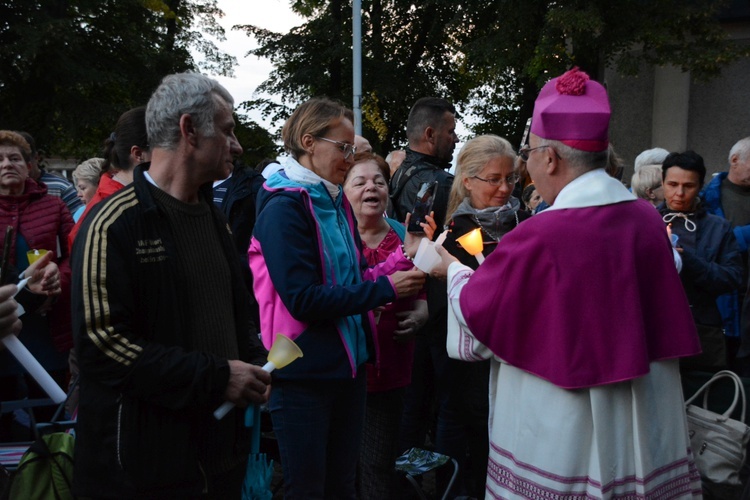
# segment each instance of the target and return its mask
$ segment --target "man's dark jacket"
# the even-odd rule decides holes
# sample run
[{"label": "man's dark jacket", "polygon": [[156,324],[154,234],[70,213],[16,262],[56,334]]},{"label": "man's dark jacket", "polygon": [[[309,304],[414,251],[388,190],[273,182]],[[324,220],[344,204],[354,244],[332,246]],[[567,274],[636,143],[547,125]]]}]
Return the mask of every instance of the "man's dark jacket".
[{"label": "man's dark jacket", "polygon": [[261,173],[249,168],[243,168],[235,171],[234,175],[229,179],[225,196],[220,209],[228,220],[239,258],[239,262],[244,282],[251,296],[250,314],[253,321],[256,325],[260,324],[258,306],[253,294],[253,281],[248,262],[248,249],[257,217],[256,204],[257,196],[265,180]]},{"label": "man's dark jacket", "polygon": [[431,183],[438,180],[438,188],[435,195],[433,208],[439,233],[442,229],[445,219],[450,190],[453,182],[453,176],[445,170],[450,167],[450,163],[442,162],[435,157],[420,153],[407,148],[405,159],[390,181],[390,196],[392,204],[392,211],[389,215],[393,218],[403,222],[407,213],[412,211],[416,200],[417,193],[423,183]]},{"label": "man's dark jacket", "polygon": [[228,220],[233,234],[237,250],[247,269],[247,254],[249,245],[256,219],[256,202],[257,196],[265,180],[261,173],[249,168],[243,168],[238,171],[227,181],[228,185],[221,209]]},{"label": "man's dark jacket", "polygon": [[[446,214],[450,191],[454,177],[446,169],[450,167],[450,163],[442,162],[435,157],[420,153],[407,148],[405,159],[390,181],[390,197],[392,204],[391,218],[404,222],[407,213],[412,211],[419,190],[423,183],[438,182],[433,207],[435,221],[437,225],[436,235],[442,232]],[[443,319],[447,306],[446,284],[436,279],[428,279],[427,286],[427,297],[430,321],[423,327],[424,331],[446,330]],[[444,338],[439,335],[432,335],[436,342],[443,342]]]},{"label": "man's dark jacket", "polygon": [[[78,496],[97,498],[193,497],[205,492],[205,478],[198,461],[195,442],[201,430],[200,424],[222,403],[230,372],[227,360],[193,349],[183,332],[185,287],[175,266],[175,244],[167,218],[152,197],[143,171],[148,164],[136,168],[133,183],[98,205],[86,219],[73,248],[73,285],[74,340],[81,373],[80,400],[75,457],[74,491]],[[265,353],[247,313],[248,293],[242,280],[235,248],[224,217],[212,203],[206,201],[211,207],[217,235],[225,252],[215,258],[225,258],[231,270],[236,330],[240,359],[260,363],[265,362]],[[242,414],[238,409],[224,418],[235,418],[239,430],[242,426]],[[237,455],[247,453],[244,440],[235,445]],[[210,184],[202,189],[203,200],[210,200]]]}]

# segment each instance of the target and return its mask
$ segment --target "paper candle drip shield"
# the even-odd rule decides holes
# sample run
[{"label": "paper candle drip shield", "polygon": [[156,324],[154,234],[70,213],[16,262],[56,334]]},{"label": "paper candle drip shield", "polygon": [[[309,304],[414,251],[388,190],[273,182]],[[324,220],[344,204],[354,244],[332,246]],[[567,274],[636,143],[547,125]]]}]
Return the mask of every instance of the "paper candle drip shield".
[{"label": "paper candle drip shield", "polygon": [[[268,362],[261,368],[270,373],[275,369],[280,369],[286,366],[293,361],[303,356],[302,352],[296,344],[286,336],[282,334],[277,334],[268,356]],[[236,405],[228,400],[212,413],[217,420],[222,419]]]},{"label": "paper candle drip shield", "polygon": [[37,261],[38,260],[43,256],[48,253],[48,251],[43,249],[41,250],[36,249],[32,249],[27,252],[27,258],[30,265]]},{"label": "paper candle drip shield", "polygon": [[484,257],[482,253],[483,249],[483,240],[480,228],[476,228],[460,237],[456,240],[461,246],[465,250],[476,258],[480,265],[484,260]]},{"label": "paper candle drip shield", "polygon": [[277,334],[276,338],[268,355],[268,362],[262,368],[270,373],[276,368],[280,369],[286,366],[298,358],[302,357],[303,354],[299,347],[293,341],[283,334]]},{"label": "paper candle drip shield", "polygon": [[430,241],[424,237],[421,241],[413,261],[415,266],[422,271],[429,274],[434,267],[441,262],[441,258],[436,249],[436,243]]}]

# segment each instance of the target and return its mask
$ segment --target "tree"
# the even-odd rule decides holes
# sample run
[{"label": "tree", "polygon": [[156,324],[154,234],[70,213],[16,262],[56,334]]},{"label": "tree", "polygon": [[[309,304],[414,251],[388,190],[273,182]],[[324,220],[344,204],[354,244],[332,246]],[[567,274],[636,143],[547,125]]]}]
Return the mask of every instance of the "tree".
[{"label": "tree", "polygon": [[[363,123],[366,135],[377,151],[386,152],[405,142],[404,129],[409,108],[418,97],[433,95],[449,98],[463,111],[477,118],[471,132],[501,134],[517,144],[540,87],[550,78],[577,64],[596,79],[610,66],[629,76],[637,73],[642,64],[676,64],[698,77],[709,78],[719,73],[721,68],[745,53],[731,40],[717,19],[725,0],[618,0],[501,0],[490,2],[482,0],[412,2],[404,0],[363,0]],[[295,0],[293,9],[309,21],[284,35],[252,26],[236,26],[259,41],[259,48],[250,53],[270,59],[275,69],[258,91],[283,98],[281,105],[262,97],[245,105],[259,107],[276,122],[284,120],[293,106],[309,97],[324,94],[351,102],[351,34],[350,7],[339,0]]]},{"label": "tree", "polygon": [[[405,0],[372,0],[363,2],[363,116],[364,134],[378,151],[385,153],[405,142],[405,125],[410,107],[417,99],[426,95],[437,95],[458,102],[466,99],[466,91],[459,85],[458,68],[450,58],[452,30],[460,28],[461,9],[452,2],[442,1],[413,3]],[[271,76],[258,88],[258,92],[282,97],[281,104],[265,97],[248,102],[246,106],[260,108],[264,116],[277,123],[286,119],[296,105],[310,97],[324,95],[350,104],[352,92],[351,5],[341,1],[297,0],[292,9],[310,21],[284,35],[250,25],[234,26],[258,40],[260,46],[250,54],[270,59],[274,66]]]},{"label": "tree", "polygon": [[[126,110],[145,103],[162,78],[169,73],[198,69],[215,74],[230,75],[236,59],[220,52],[208,36],[223,40],[224,32],[216,19],[222,15],[215,0],[28,0],[22,1],[0,0],[0,68],[0,114],[3,128],[25,130],[32,134],[41,148],[59,155],[82,158],[98,155],[104,140],[110,133],[119,115]],[[191,48],[202,54],[199,61],[192,59]]]},{"label": "tree", "polygon": [[646,64],[662,65],[675,64],[699,79],[707,79],[718,75],[722,67],[748,53],[731,40],[719,20],[720,13],[727,4],[725,0],[686,2],[682,0],[577,0],[543,1],[505,0],[496,2],[473,2],[465,8],[472,16],[466,20],[473,28],[461,33],[460,50],[469,80],[481,85],[474,85],[467,106],[480,120],[473,130],[478,133],[496,130],[518,144],[526,121],[531,114],[536,95],[547,80],[573,66],[578,66],[596,79],[603,80],[605,68],[613,68],[622,74],[633,76]]},{"label": "tree", "polygon": [[235,113],[234,117],[236,123],[235,134],[240,144],[243,148],[243,153],[239,159],[246,165],[253,168],[263,160],[268,158],[275,159],[280,152],[280,148],[276,144],[273,137],[262,127],[245,116]]}]

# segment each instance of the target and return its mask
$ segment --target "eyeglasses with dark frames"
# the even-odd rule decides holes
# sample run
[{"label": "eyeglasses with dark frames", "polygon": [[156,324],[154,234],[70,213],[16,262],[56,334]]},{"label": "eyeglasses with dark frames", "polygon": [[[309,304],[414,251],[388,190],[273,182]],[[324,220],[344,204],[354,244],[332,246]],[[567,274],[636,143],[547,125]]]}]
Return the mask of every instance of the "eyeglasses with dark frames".
[{"label": "eyeglasses with dark frames", "polygon": [[501,185],[504,181],[509,187],[513,188],[520,178],[519,174],[515,173],[505,178],[499,177],[495,177],[487,179],[482,178],[478,176],[472,176],[476,179],[488,183],[490,186],[497,187]]},{"label": "eyeglasses with dark frames", "polygon": [[542,145],[544,146],[533,147],[535,148],[524,147],[520,149],[519,150],[517,154],[523,161],[528,161],[529,157],[529,153],[532,151],[543,148],[552,147],[549,145]]},{"label": "eyeglasses with dark frames", "polygon": [[335,144],[339,146],[339,150],[344,154],[344,159],[347,159],[355,154],[356,154],[356,148],[354,145],[347,143],[330,139],[323,137],[316,137],[316,139],[322,140],[331,143]]}]

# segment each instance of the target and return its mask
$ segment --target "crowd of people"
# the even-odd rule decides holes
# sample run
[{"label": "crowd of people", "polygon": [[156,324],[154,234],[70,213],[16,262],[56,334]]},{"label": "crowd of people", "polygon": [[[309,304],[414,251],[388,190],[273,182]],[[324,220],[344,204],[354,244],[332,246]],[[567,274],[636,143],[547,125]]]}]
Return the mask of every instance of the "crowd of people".
[{"label": "crowd of people", "polygon": [[[406,494],[393,463],[409,449],[430,449],[457,461],[459,478],[451,483],[447,468],[437,469],[437,488],[452,498],[699,498],[703,490],[688,439],[681,374],[689,370],[717,371],[726,368],[750,376],[750,294],[746,295],[750,238],[750,137],[739,140],[729,153],[729,169],[706,182],[706,166],[698,152],[647,149],[637,157],[630,191],[622,179],[623,165],[609,140],[610,105],[605,88],[575,68],[547,83],[537,97],[528,136],[519,149],[495,134],[473,136],[459,151],[453,173],[449,173],[456,143],[456,109],[445,99],[425,96],[413,105],[406,124],[407,146],[381,157],[354,129],[353,112],[337,101],[318,96],[299,105],[284,124],[282,138],[288,157],[249,168],[236,161],[243,150],[234,133],[233,98],[218,82],[194,72],[166,76],[146,104],[122,113],[100,156],[82,162],[73,172],[74,184],[41,170],[33,138],[22,132],[0,131],[0,219],[6,226],[0,288],[0,335],[17,335],[63,388],[77,380],[73,409],[77,416],[74,491],[83,498],[240,498],[251,443],[244,413],[247,405],[266,405],[282,462],[284,498],[395,499]],[[7,351],[0,352],[1,401],[39,395],[39,390]],[[260,368],[280,333],[296,342],[304,356],[272,375]],[[427,273],[413,262],[425,239],[437,243],[439,262]],[[410,226],[411,214],[424,191],[431,190],[429,214]],[[0,441],[18,437],[20,424],[7,414],[0,421]],[[479,254],[463,241],[473,233],[482,241]],[[23,272],[32,280],[20,292],[13,284]],[[234,408],[222,419],[213,411],[228,401]]]}]

